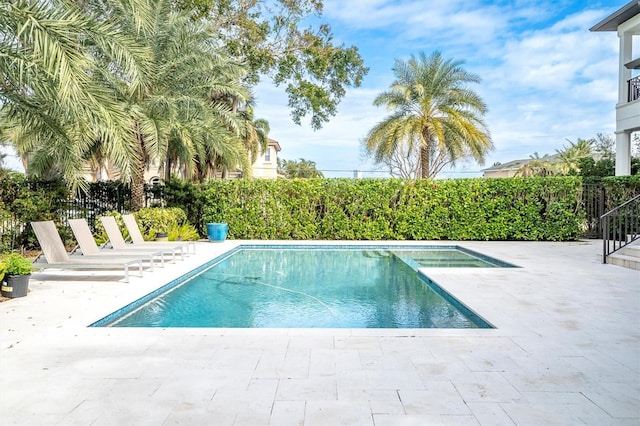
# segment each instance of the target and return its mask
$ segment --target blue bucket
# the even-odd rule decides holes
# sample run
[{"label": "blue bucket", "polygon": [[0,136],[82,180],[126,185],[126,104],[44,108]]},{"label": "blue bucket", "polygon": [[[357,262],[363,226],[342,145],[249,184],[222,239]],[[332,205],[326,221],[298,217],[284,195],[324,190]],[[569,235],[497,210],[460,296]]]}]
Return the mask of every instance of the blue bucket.
[{"label": "blue bucket", "polygon": [[228,231],[228,223],[207,223],[207,235],[210,242],[223,242],[226,238]]}]

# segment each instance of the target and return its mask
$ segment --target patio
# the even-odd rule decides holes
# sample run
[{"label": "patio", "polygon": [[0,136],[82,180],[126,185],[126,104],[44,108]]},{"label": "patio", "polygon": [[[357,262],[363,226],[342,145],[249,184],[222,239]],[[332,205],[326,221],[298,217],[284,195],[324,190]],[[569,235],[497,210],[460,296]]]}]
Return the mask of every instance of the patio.
[{"label": "patio", "polygon": [[105,272],[49,271],[32,275],[29,296],[0,303],[0,418],[3,424],[111,425],[115,424],[316,425],[454,425],[501,424],[534,425],[551,424],[636,425],[640,423],[640,272],[600,263],[601,240],[562,243],[540,242],[461,242],[462,246],[522,267],[511,269],[429,269],[426,274],[497,328],[486,330],[420,329],[183,329],[86,328],[90,324],[241,242],[199,243],[196,256],[125,282],[105,279]]}]

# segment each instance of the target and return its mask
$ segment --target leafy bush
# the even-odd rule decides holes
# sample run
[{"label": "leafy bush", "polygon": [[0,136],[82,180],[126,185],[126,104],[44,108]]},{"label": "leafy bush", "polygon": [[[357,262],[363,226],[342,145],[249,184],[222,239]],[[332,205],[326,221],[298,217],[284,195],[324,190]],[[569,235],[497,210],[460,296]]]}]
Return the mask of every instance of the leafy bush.
[{"label": "leafy bush", "polygon": [[[183,192],[196,193],[199,187],[202,193],[194,196],[202,206],[202,213],[196,218],[197,222],[225,222],[229,224],[229,238],[246,239],[324,239],[369,240],[389,239],[408,240],[569,240],[579,238],[584,214],[581,205],[581,179],[576,177],[542,178],[427,180],[405,181],[393,179],[368,179],[362,180],[340,179],[262,180],[215,180],[200,187],[194,186]],[[179,204],[178,196],[170,202]]]},{"label": "leafy bush", "polygon": [[176,207],[168,208],[163,208],[151,207],[149,208],[144,208],[134,213],[136,219],[144,238],[147,240],[153,240],[157,232],[169,232],[170,229],[174,229],[186,222],[186,213],[181,209]]},{"label": "leafy bush", "polygon": [[32,266],[31,262],[20,254],[15,252],[14,252],[4,255],[0,259],[0,272],[2,272],[6,275],[29,275],[32,271]]},{"label": "leafy bush", "polygon": [[[0,170],[0,220],[6,221],[7,232],[3,231],[0,240],[0,249],[9,250],[19,247],[30,249],[37,247],[37,241],[32,229],[28,224],[33,221],[52,220],[59,222],[60,212],[64,210],[69,197],[69,194],[62,181],[36,182],[29,182],[22,173]],[[72,238],[70,230],[62,228],[60,231],[62,239],[66,242]]]},{"label": "leafy bush", "polygon": [[634,175],[630,176],[606,177],[602,179],[606,195],[605,206],[606,212],[636,196],[640,194],[640,175]]},{"label": "leafy bush", "polygon": [[[182,240],[198,240],[198,232],[192,225],[188,223],[184,210],[176,207],[166,208],[151,207],[149,208],[144,208],[133,214],[137,222],[144,239],[148,241],[154,240],[158,232],[167,232],[169,241]],[[122,214],[116,211],[107,213],[110,216],[114,216],[126,240],[130,236],[122,218]],[[107,241],[107,236],[101,223],[99,221],[96,226],[96,238],[99,243]]]},{"label": "leafy bush", "polygon": [[206,235],[205,225],[202,219],[203,211],[203,207],[205,200],[204,193],[199,185],[177,179],[172,179],[161,186],[159,185],[152,189],[157,191],[162,190],[163,201],[167,207],[179,207],[187,214],[188,222],[196,228],[198,235]]},{"label": "leafy bush", "polygon": [[199,236],[197,231],[194,226],[188,223],[180,224],[175,224],[168,228],[168,241],[189,241],[198,240]]}]

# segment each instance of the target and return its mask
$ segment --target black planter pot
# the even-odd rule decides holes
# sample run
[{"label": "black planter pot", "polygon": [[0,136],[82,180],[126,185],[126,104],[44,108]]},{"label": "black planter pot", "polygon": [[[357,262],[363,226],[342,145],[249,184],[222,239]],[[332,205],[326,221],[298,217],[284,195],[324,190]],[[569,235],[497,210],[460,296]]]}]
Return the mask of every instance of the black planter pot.
[{"label": "black planter pot", "polygon": [[5,297],[12,298],[23,297],[27,295],[30,274],[26,275],[5,275],[4,280],[0,289],[0,293]]}]

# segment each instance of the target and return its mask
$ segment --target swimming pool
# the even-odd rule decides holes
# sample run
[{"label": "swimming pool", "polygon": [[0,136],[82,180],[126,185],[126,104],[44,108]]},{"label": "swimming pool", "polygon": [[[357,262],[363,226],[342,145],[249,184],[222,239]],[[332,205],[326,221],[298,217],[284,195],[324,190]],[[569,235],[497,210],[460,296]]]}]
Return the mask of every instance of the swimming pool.
[{"label": "swimming pool", "polygon": [[194,271],[97,322],[91,326],[134,327],[158,327],[339,328],[491,328],[490,324],[416,270],[426,265],[444,267],[509,267],[513,265],[455,246],[310,246],[242,246],[211,261]]}]

